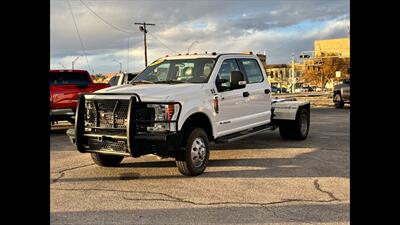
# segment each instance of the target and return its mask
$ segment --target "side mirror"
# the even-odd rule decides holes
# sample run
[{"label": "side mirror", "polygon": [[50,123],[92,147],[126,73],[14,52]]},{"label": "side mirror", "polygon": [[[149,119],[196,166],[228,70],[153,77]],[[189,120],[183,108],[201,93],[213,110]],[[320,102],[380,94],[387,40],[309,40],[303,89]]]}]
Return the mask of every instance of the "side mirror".
[{"label": "side mirror", "polygon": [[244,76],[241,71],[232,71],[230,77],[230,81],[232,89],[240,89],[245,87],[246,86],[246,82],[244,78]]},{"label": "side mirror", "polygon": [[217,90],[221,92],[222,91],[230,90],[231,89],[231,85],[229,80],[225,79],[217,79],[216,82]]}]

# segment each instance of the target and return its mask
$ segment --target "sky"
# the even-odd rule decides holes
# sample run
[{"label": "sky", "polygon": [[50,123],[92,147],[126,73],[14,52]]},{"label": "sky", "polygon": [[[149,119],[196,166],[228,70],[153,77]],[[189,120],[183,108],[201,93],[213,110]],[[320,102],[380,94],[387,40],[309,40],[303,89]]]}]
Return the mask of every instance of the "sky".
[{"label": "sky", "polygon": [[139,22],[153,23],[157,25],[147,27],[148,64],[160,57],[188,52],[193,53],[215,52],[219,53],[234,52],[252,52],[267,53],[267,64],[288,63],[293,53],[297,58],[301,51],[313,51],[314,40],[322,39],[341,38],[347,36],[350,23],[350,6],[349,0],[274,0],[242,1],[238,0],[210,1],[205,0],[197,1],[186,1],[182,0],[168,1],[149,0],[145,1],[126,0],[53,0],[50,3],[50,69],[71,69],[73,60],[80,56],[75,62],[74,68],[88,70],[93,74],[115,72],[119,71],[121,62],[123,71],[135,72],[144,69],[144,45],[143,34],[134,23]]}]

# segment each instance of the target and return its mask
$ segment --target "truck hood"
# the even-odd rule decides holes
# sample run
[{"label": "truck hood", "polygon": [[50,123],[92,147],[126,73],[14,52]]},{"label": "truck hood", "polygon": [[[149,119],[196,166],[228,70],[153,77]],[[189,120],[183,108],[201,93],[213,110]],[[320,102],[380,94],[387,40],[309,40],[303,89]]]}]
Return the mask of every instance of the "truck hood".
[{"label": "truck hood", "polygon": [[[96,93],[115,93],[126,94],[126,96],[121,96],[122,99],[129,99],[131,95],[135,93],[139,95],[142,101],[158,101],[175,100],[179,99],[171,99],[171,97],[178,96],[182,94],[187,94],[195,92],[201,90],[205,84],[182,83],[184,84],[140,84],[134,85],[130,84],[115,86],[97,91]],[[103,99],[107,96],[101,96]]]}]

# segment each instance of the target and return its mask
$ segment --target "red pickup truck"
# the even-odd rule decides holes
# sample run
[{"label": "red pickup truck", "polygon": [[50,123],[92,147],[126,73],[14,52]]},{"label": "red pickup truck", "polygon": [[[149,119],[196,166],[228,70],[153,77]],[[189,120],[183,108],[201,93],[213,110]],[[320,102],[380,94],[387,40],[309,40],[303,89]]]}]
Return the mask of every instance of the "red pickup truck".
[{"label": "red pickup truck", "polygon": [[85,93],[89,92],[93,92],[105,88],[110,87],[110,84],[93,83],[92,79],[90,75],[87,71],[83,70],[50,70],[49,78],[50,92],[50,118],[51,122],[58,121],[66,120],[73,124],[74,124],[74,117],[76,109],[77,104],[78,94],[83,92]]}]

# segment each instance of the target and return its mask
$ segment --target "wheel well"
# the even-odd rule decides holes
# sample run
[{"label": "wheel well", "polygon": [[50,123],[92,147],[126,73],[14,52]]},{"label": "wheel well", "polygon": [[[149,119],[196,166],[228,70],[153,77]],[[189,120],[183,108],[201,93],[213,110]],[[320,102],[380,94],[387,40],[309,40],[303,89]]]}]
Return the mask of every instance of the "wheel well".
[{"label": "wheel well", "polygon": [[184,131],[188,128],[191,127],[196,127],[203,128],[207,134],[209,141],[213,141],[214,137],[213,135],[212,126],[210,121],[208,117],[203,113],[195,113],[188,117],[184,123],[181,130]]},{"label": "wheel well", "polygon": [[302,108],[306,109],[310,115],[310,104],[306,104],[306,105],[299,106],[299,109]]}]

